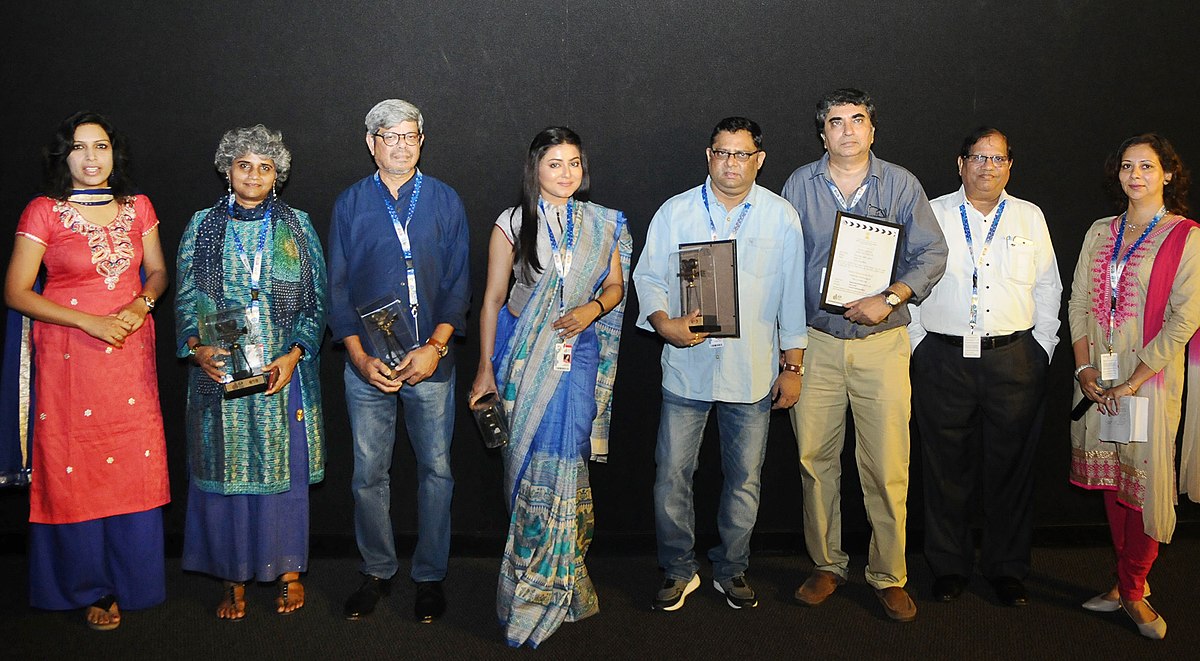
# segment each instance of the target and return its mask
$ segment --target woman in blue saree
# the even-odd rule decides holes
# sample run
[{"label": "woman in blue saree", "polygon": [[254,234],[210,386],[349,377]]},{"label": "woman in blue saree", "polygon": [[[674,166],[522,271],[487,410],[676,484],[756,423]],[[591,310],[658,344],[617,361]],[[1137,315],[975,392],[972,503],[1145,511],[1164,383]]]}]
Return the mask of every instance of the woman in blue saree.
[{"label": "woman in blue saree", "polygon": [[632,244],[623,213],[588,202],[587,160],[579,136],[568,128],[551,126],[534,137],[527,156],[520,204],[501,213],[490,238],[488,275],[480,321],[481,360],[469,401],[495,391],[503,405],[510,424],[510,443],[503,449],[505,489],[510,518],[498,589],[497,614],[509,645],[536,647],[565,621],[577,621],[598,612],[598,599],[583,561],[592,537],[594,521],[587,460],[604,461],[607,455],[609,413]]}]

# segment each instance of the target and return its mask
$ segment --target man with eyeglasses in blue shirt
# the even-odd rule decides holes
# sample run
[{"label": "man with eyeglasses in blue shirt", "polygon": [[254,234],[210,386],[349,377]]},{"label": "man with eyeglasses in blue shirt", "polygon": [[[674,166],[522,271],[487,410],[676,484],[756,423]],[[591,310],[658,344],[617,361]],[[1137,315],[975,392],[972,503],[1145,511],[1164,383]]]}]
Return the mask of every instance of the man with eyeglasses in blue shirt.
[{"label": "man with eyeglasses in blue shirt", "polygon": [[[416,586],[414,614],[419,622],[429,622],[444,613],[445,602],[442,584],[448,568],[451,503],[454,483],[449,460],[454,423],[455,370],[449,343],[453,334],[463,334],[469,301],[467,221],[464,206],[453,188],[420,172],[417,166],[425,139],[422,113],[409,102],[392,99],[380,102],[366,115],[366,142],[378,171],[347,188],[335,202],[328,245],[330,285],[329,321],[335,340],[345,344],[347,360],[344,371],[345,392],[354,448],[353,497],[356,540],[363,559],[361,584],[345,603],[345,618],[354,620],[372,613],[379,599],[390,591],[390,582],[398,568],[390,510],[390,471],[396,437],[397,408],[399,404],[417,463],[417,540],[410,575]],[[386,348],[372,346],[362,314],[392,300],[400,311],[384,324],[408,354],[394,364],[379,359]],[[404,325],[415,329],[413,340],[401,340]]]},{"label": "man with eyeglasses in blue shirt", "polygon": [[[644,250],[633,273],[640,304],[639,327],[656,332],[667,342],[662,354],[662,404],[656,451],[655,513],[659,563],[666,579],[651,603],[655,610],[673,611],[682,607],[687,596],[701,584],[695,554],[693,479],[706,423],[714,408],[719,429],[723,480],[717,520],[721,543],[707,553],[713,567],[713,586],[733,609],[756,607],[758,598],[744,575],[749,565],[749,543],[758,512],[761,468],[764,460],[771,409],[789,409],[800,395],[803,355],[807,340],[804,305],[804,259],[802,230],[796,214],[787,201],[754,183],[765,158],[759,124],[742,117],[729,117],[716,124],[706,154],[709,178],[702,185],[667,200],[651,220]],[[702,325],[696,310],[681,310],[673,318],[670,281],[679,279],[680,266],[673,256],[682,244],[735,239],[739,302],[740,337],[711,337],[690,327]]]},{"label": "man with eyeglasses in blue shirt", "polygon": [[1012,171],[1012,153],[1005,135],[993,127],[980,127],[964,139],[957,161],[962,187],[930,202],[951,250],[945,274],[914,313],[910,331],[915,416],[921,439],[925,501],[924,552],[935,578],[931,591],[935,600],[947,603],[958,598],[968,583],[976,562],[971,523],[976,495],[982,507],[983,529],[978,566],[1004,606],[1025,606],[1029,600],[1022,581],[1030,571],[1033,472],[1048,365],[1058,340],[1059,312],[1063,287],[1044,215],[1036,205],[1009,195],[1005,189]]},{"label": "man with eyeglasses in blue shirt", "polygon": [[[802,478],[805,543],[816,569],[794,593],[799,604],[817,607],[848,577],[848,559],[841,542],[841,453],[845,442],[846,408],[851,405],[856,435],[855,451],[867,515],[872,533],[865,576],[891,620],[903,622],[915,620],[916,606],[904,588],[907,581],[905,552],[910,443],[909,318],[904,301],[922,301],[943,273],[947,247],[919,181],[905,169],[875,157],[870,148],[875,134],[875,105],[867,93],[849,87],[826,94],[817,104],[814,127],[827,153],[821,159],[797,169],[784,185],[783,196],[795,207],[803,224],[807,264],[806,301],[809,336],[805,388],[790,415],[798,445]],[[821,309],[821,292],[839,211],[903,226],[894,282],[881,292],[846,302],[844,315]]]}]

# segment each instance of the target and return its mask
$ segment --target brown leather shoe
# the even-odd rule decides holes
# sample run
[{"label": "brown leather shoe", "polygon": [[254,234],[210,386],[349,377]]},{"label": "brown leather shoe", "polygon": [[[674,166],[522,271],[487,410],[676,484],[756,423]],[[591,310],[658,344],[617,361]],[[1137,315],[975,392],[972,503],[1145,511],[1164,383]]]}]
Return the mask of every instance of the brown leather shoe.
[{"label": "brown leather shoe", "polygon": [[809,606],[817,606],[823,603],[835,591],[837,587],[845,583],[845,579],[834,573],[823,570],[815,570],[795,592],[794,597],[798,604]]},{"label": "brown leather shoe", "polygon": [[910,622],[916,619],[916,605],[903,587],[893,586],[880,590],[876,590],[876,594],[889,618],[898,622]]}]

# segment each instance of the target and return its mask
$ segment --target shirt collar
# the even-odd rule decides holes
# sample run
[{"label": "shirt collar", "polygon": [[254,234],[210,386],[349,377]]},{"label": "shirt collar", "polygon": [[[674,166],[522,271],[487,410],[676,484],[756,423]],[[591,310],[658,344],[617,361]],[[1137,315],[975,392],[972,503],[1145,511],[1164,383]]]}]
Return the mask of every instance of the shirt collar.
[{"label": "shirt collar", "polygon": [[[711,176],[707,176],[703,186],[707,187],[708,197],[711,206],[724,208],[724,206],[717,197],[712,185]],[[756,201],[759,185],[755,182],[742,202],[737,205],[739,208],[743,203],[748,203],[753,207]]]},{"label": "shirt collar", "polygon": [[[873,151],[869,151],[869,161],[867,179],[873,178],[879,180],[883,179],[883,167],[881,162],[874,156]],[[811,178],[824,177],[826,181],[833,182],[829,174],[829,153],[825,152],[815,168]]]},{"label": "shirt collar", "polygon": [[992,216],[999,207],[1000,203],[1004,202],[1010,197],[1005,188],[1002,192],[997,202],[997,204],[988,214],[984,214],[974,207],[967,199],[965,193],[965,187],[961,184],[953,199],[955,206],[960,206],[965,204],[968,209],[972,209],[986,220],[988,217]]}]

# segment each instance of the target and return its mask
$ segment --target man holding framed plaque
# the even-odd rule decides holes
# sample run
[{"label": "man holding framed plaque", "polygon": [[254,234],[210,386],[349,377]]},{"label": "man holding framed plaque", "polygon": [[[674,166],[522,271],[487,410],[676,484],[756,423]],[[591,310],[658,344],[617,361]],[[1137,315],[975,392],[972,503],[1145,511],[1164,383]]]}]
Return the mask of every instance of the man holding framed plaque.
[{"label": "man holding framed plaque", "polygon": [[329,243],[330,303],[329,321],[335,340],[345,344],[347,358],[344,377],[354,448],[353,496],[356,539],[363,559],[361,585],[347,600],[344,611],[349,620],[372,613],[380,597],[387,594],[398,564],[390,514],[390,469],[396,437],[397,404],[401,405],[417,468],[417,541],[410,574],[417,587],[414,616],[425,623],[443,614],[445,603],[441,583],[446,575],[450,542],[450,507],[454,484],[449,462],[454,423],[454,365],[448,344],[453,334],[462,334],[469,301],[467,220],[458,194],[443,182],[423,174],[417,167],[425,137],[421,112],[409,102],[393,99],[380,102],[367,114],[365,142],[379,169],[342,192],[334,205]]},{"label": "man holding framed plaque", "polygon": [[[651,220],[645,247],[633,274],[640,303],[639,327],[657,332],[666,342],[662,356],[662,405],[656,452],[655,512],[659,562],[666,579],[651,603],[656,610],[676,611],[700,584],[694,546],[693,480],[707,418],[715,408],[719,428],[724,482],[717,516],[721,543],[707,553],[713,565],[713,584],[733,609],[756,607],[757,596],[745,577],[751,536],[759,505],[759,476],[765,455],[770,409],[791,407],[801,392],[802,358],[807,339],[803,298],[805,273],[802,229],[794,209],[782,198],[754,184],[765,157],[760,127],[748,118],[729,117],[716,124],[706,154],[709,176],[704,184],[667,200]],[[686,290],[692,286],[706,291],[689,298]],[[721,311],[736,310],[734,322]]]},{"label": "man holding framed plaque", "polygon": [[897,621],[913,621],[917,608],[906,592],[905,531],[910,443],[909,424],[910,411],[908,313],[902,302],[922,300],[944,272],[946,245],[921,185],[909,171],[875,157],[870,149],[875,134],[875,106],[868,95],[856,89],[839,89],[828,94],[817,103],[815,129],[827,153],[821,159],[795,170],[783,188],[783,196],[797,209],[803,226],[807,265],[805,281],[807,321],[810,328],[805,387],[790,416],[798,445],[802,475],[805,541],[816,568],[794,595],[799,604],[814,606],[823,603],[848,576],[848,557],[842,548],[840,500],[841,451],[845,441],[846,407],[852,405],[856,435],[856,459],[872,534],[866,576],[890,618]]},{"label": "man holding framed plaque", "polygon": [[1060,302],[1063,288],[1044,214],[1035,204],[1010,196],[1005,189],[1014,164],[1007,139],[999,130],[983,126],[965,137],[957,160],[962,187],[931,202],[950,250],[945,274],[919,308],[914,306],[911,326],[914,413],[921,439],[925,501],[924,552],[935,578],[932,589],[933,599],[949,603],[965,589],[976,563],[971,524],[976,494],[983,508],[983,532],[978,567],[1004,606],[1023,606],[1029,601],[1022,581],[1029,572],[1032,523],[1033,463],[1038,442],[1047,368],[1058,340]]}]

